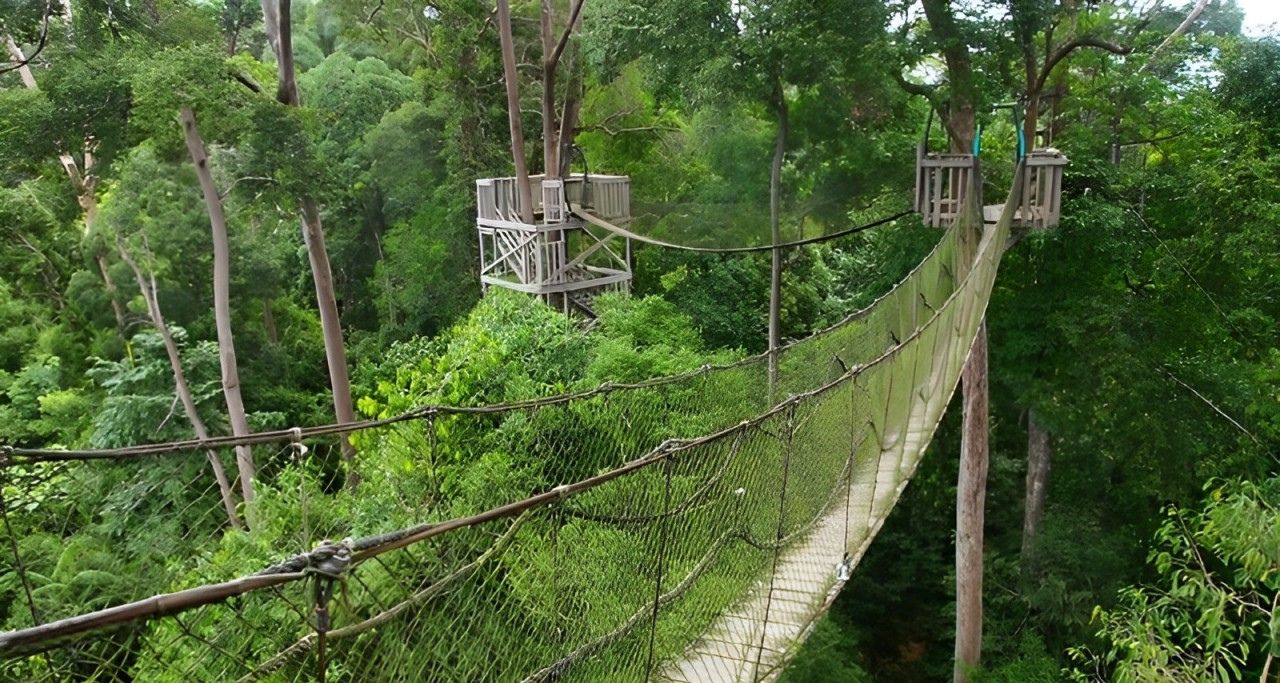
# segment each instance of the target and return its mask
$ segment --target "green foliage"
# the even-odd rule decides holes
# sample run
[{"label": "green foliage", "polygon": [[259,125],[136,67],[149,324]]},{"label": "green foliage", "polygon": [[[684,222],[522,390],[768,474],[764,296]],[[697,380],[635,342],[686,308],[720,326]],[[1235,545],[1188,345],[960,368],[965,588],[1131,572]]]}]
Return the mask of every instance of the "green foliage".
[{"label": "green foliage", "polygon": [[1237,482],[1214,485],[1200,511],[1168,508],[1167,518],[1156,533],[1157,544],[1147,559],[1160,578],[1155,583],[1123,589],[1116,608],[1095,610],[1100,644],[1096,653],[1087,648],[1072,649],[1079,668],[1074,672],[1075,680],[1148,681],[1226,681],[1255,679],[1265,662],[1280,656],[1280,613],[1275,612],[1280,588],[1280,480],[1274,477],[1255,484]]},{"label": "green foliage", "polygon": [[1272,145],[1280,141],[1280,126],[1275,125],[1280,116],[1280,60],[1280,41],[1275,38],[1267,38],[1256,41],[1241,41],[1233,52],[1224,62],[1223,77],[1218,90],[1226,105],[1253,119],[1263,129]]},{"label": "green foliage", "polygon": [[870,683],[874,679],[856,664],[857,643],[853,639],[853,631],[846,626],[837,624],[832,616],[825,616],[818,621],[797,654],[793,664],[785,669],[779,679],[780,683]]},{"label": "green foliage", "polygon": [[180,47],[162,51],[137,69],[133,76],[131,124],[143,136],[151,138],[162,155],[171,160],[186,159],[186,152],[181,127],[176,121],[176,112],[183,107],[192,109],[196,114],[200,132],[206,144],[236,140],[244,129],[250,108],[248,91],[231,79],[225,56],[211,47]]},{"label": "green foliage", "polygon": [[[245,397],[255,429],[324,423],[331,416],[322,340],[294,202],[304,192],[319,199],[362,412],[381,417],[429,402],[469,405],[520,400],[692,370],[764,348],[769,255],[715,257],[637,247],[635,297],[602,296],[590,331],[527,299],[497,290],[482,298],[475,275],[473,179],[510,172],[506,112],[490,6],[466,0],[333,0],[295,4],[294,35],[303,107],[274,103],[275,71],[255,2],[76,3],[68,26],[53,3],[48,44],[31,66],[40,90],[28,90],[13,72],[0,78],[0,442],[28,446],[122,445],[190,436],[156,334],[146,331],[134,276],[115,256],[116,237],[154,273],[204,418],[224,434],[211,306],[208,220],[176,118],[181,105],[195,109],[231,230],[233,314]],[[1074,52],[1053,75],[1062,92],[1040,119],[1071,159],[1062,228],[1028,237],[1007,256],[991,309],[993,443],[988,512],[988,617],[982,681],[1057,680],[1067,646],[1091,641],[1088,675],[1207,678],[1257,674],[1269,642],[1257,610],[1276,590],[1269,572],[1272,486],[1227,485],[1206,511],[1167,518],[1151,568],[1141,563],[1162,504],[1190,504],[1210,477],[1268,477],[1280,434],[1280,272],[1276,42],[1239,37],[1240,9],[1218,2],[1143,71],[1148,55],[1185,17],[1184,7],[1161,7],[1139,18],[1128,3],[1088,5],[1068,23],[1082,35],[1118,38],[1135,49],[1124,61],[1090,48]],[[788,3],[589,0],[581,44],[587,67],[579,143],[592,172],[631,175],[636,230],[681,243],[722,246],[767,243],[769,166],[779,95],[791,119],[782,187],[783,238],[810,237],[897,211],[909,202],[913,153],[926,103],[903,92],[897,78],[935,80],[941,39],[907,3],[821,0]],[[306,467],[265,451],[251,533],[223,530],[205,459],[22,469],[3,485],[42,621],[144,596],[155,588],[252,572],[325,533],[336,539],[478,510],[599,471],[670,437],[701,433],[760,394],[741,378],[713,388],[718,404],[680,412],[652,394],[488,422],[448,418],[357,439],[364,483],[357,493],[336,491],[333,460],[325,449]],[[950,676],[950,571],[955,429],[949,422],[855,578],[786,675],[791,680],[936,680]],[[869,303],[921,259],[938,233],[907,222],[786,255],[782,309],[784,337],[799,337]],[[959,2],[959,37],[972,46],[978,103],[1001,102],[1021,92],[1024,66],[1010,35],[1044,32],[1064,5],[1037,0],[973,9]],[[1048,509],[1031,555],[1020,555],[1026,408],[1055,435]],[[520,599],[542,620],[557,610],[538,589],[554,576],[550,553],[538,545],[502,565],[510,586],[476,591],[477,601]],[[0,27],[32,54],[46,3],[0,0]],[[566,523],[561,533],[602,557],[644,558],[648,549],[592,526]],[[1003,113],[988,120],[987,192],[1002,195],[1011,130]],[[632,597],[604,591],[583,567],[559,567],[557,578],[616,618]],[[8,629],[32,623],[17,573],[0,558],[0,622]],[[753,560],[735,556],[694,599],[724,605],[744,589],[731,576]],[[91,177],[98,206],[96,223],[61,166],[63,152]],[[534,47],[537,3],[516,3],[518,43]],[[678,649],[697,625],[687,622],[654,634],[660,652]],[[526,131],[537,131],[536,88],[525,87]],[[465,664],[494,654],[471,648],[450,654]],[[279,633],[259,633],[244,642],[254,652]],[[955,84],[942,82],[933,99],[955,99]],[[161,679],[153,661],[129,675]],[[1211,573],[1199,572],[1190,548],[1206,556]],[[188,622],[203,637],[217,620]],[[289,620],[265,607],[253,618]],[[111,301],[126,307],[119,329]]]},{"label": "green foliage", "polygon": [[[93,446],[106,448],[153,441],[186,438],[191,434],[191,427],[175,403],[172,373],[158,333],[145,331],[132,338],[130,358],[119,362],[100,359],[88,373],[105,391],[103,402],[94,418],[94,427],[90,442]],[[202,342],[184,353],[184,366],[194,399],[207,420],[218,412],[211,407],[221,398],[218,384],[216,344]],[[171,332],[181,349],[186,337],[185,330],[171,327]]]}]

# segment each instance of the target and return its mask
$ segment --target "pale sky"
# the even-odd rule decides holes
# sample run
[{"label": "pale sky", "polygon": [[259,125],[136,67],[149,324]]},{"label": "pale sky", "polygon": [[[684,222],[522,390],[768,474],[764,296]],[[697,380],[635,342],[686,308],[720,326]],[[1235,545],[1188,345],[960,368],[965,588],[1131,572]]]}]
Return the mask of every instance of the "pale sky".
[{"label": "pale sky", "polygon": [[1238,6],[1243,9],[1245,14],[1243,32],[1247,35],[1256,37],[1268,32],[1275,33],[1275,29],[1267,30],[1270,25],[1280,23],[1280,0],[1237,0]]}]

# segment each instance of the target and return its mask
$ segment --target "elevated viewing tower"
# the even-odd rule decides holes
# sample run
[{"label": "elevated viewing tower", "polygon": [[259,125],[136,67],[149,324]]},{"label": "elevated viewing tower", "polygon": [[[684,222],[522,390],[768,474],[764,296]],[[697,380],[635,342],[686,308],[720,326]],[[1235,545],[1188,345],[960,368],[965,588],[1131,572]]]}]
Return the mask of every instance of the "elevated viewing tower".
[{"label": "elevated viewing tower", "polygon": [[[939,228],[948,228],[958,216],[975,162],[975,155],[959,153],[927,153],[923,144],[918,147],[915,208],[927,226]],[[1017,229],[1046,230],[1058,227],[1061,217],[1062,174],[1068,163],[1067,157],[1053,147],[1029,151],[1024,158],[1026,165],[1022,190],[1019,194],[1021,202],[1014,215],[1013,227]],[[995,223],[1001,214],[1003,204],[984,206],[984,223]]]},{"label": "elevated viewing tower", "polygon": [[603,291],[629,290],[632,277],[630,239],[590,225],[573,211],[584,212],[612,223],[625,225],[630,219],[629,176],[585,175],[560,179],[531,176],[533,223],[523,223],[517,179],[512,177],[477,179],[477,227],[480,247],[482,287],[498,286],[535,295],[566,313],[574,308],[591,315],[590,298]]}]

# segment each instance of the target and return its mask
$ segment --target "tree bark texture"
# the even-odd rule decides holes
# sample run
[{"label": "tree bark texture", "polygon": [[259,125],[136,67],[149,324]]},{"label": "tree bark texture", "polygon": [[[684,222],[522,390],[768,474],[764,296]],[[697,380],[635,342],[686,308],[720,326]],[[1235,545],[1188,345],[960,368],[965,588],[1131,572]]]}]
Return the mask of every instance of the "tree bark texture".
[{"label": "tree bark texture", "polygon": [[[184,372],[175,342],[165,322],[158,302],[156,282],[153,276],[147,276],[120,242],[117,246],[121,257],[134,273],[135,279],[145,301],[152,324],[160,334],[170,365],[176,392],[197,439],[206,440],[209,436],[205,425],[198,412]],[[236,528],[243,528],[237,512],[235,497],[223,466],[216,452],[207,450],[207,457],[214,475],[229,522]]]},{"label": "tree bark texture", "polygon": [[[304,239],[312,273],[325,347],[336,421],[341,424],[355,421],[343,335],[337,305],[330,262],[328,257],[319,206],[315,199],[306,193],[298,198]],[[293,61],[290,0],[280,0],[277,6],[270,0],[262,0],[265,31],[276,52],[279,81],[277,98],[283,105],[296,107],[300,105]],[[347,486],[355,486],[359,480],[355,464],[355,451],[348,438],[341,438],[341,452],[348,469]]]},{"label": "tree bark texture", "polygon": [[1049,433],[1039,423],[1034,410],[1028,412],[1028,464],[1025,485],[1025,501],[1021,559],[1024,567],[1029,565],[1035,550],[1036,541],[1044,512],[1051,465],[1052,447]]},{"label": "tree bark texture", "polygon": [[531,186],[524,151],[524,138],[520,107],[519,86],[509,5],[508,0],[497,0],[496,18],[501,48],[511,141],[511,148],[521,206],[520,217],[523,222],[531,224],[533,220],[532,208],[533,204]]},{"label": "tree bark texture", "polygon": [[774,248],[771,253],[771,270],[768,339],[769,356],[768,361],[768,373],[769,401],[771,405],[778,399],[777,390],[780,337],[780,305],[782,270],[782,251],[776,246],[782,242],[780,227],[781,195],[781,172],[786,150],[786,142],[789,130],[789,125],[787,105],[780,81],[775,81],[774,107],[777,118],[777,128],[770,175],[770,222],[771,238]]},{"label": "tree bark texture", "polygon": [[[213,253],[213,286],[215,319],[218,342],[222,388],[232,432],[236,436],[247,436],[250,432],[241,392],[237,358],[231,321],[230,296],[230,250],[228,232],[221,199],[212,177],[205,148],[194,114],[190,108],[183,107],[180,114],[186,144],[197,174],[211,224]],[[236,459],[242,498],[247,505],[254,500],[255,465],[250,445],[236,446]]]},{"label": "tree bark texture", "polygon": [[[313,198],[305,196],[300,198],[304,240],[307,250],[315,288],[326,352],[326,358],[331,384],[336,420],[340,423],[354,422],[355,418],[346,359],[343,335],[337,306],[332,273],[318,206]],[[354,461],[354,448],[345,436],[340,442],[342,455],[348,466],[348,486],[355,486],[359,480]]]},{"label": "tree bark texture", "polygon": [[544,173],[547,178],[559,178],[559,150],[555,92],[557,69],[557,62],[552,60],[555,47],[552,24],[554,19],[552,4],[552,0],[540,0],[540,35],[543,54],[542,66],[543,81],[541,104],[544,165]]},{"label": "tree bark texture", "polygon": [[922,4],[930,29],[938,39],[946,66],[951,95],[950,105],[947,112],[940,112],[952,141],[952,152],[967,153],[972,149],[976,128],[976,86],[967,43],[952,13],[950,0],[922,0]]},{"label": "tree bark texture", "polygon": [[[83,234],[88,235],[97,218],[96,185],[95,177],[91,175],[93,162],[92,143],[86,145],[85,156],[85,166],[83,173],[73,156],[64,152],[59,153],[59,161],[66,172],[76,194],[78,205],[82,208],[84,224]],[[118,297],[117,291],[110,277],[105,253],[100,251],[95,254],[95,259],[116,320],[117,329],[122,338],[126,329],[125,309]],[[28,90],[39,90],[38,85],[22,51],[9,34],[5,34],[4,38],[10,57],[19,64],[18,70],[21,82]]]},{"label": "tree bark texture", "polygon": [[961,452],[957,488],[956,533],[956,624],[954,682],[961,683],[967,682],[967,672],[980,663],[983,623],[983,538],[988,460],[988,381],[986,320],[980,326],[963,373],[963,419]]}]

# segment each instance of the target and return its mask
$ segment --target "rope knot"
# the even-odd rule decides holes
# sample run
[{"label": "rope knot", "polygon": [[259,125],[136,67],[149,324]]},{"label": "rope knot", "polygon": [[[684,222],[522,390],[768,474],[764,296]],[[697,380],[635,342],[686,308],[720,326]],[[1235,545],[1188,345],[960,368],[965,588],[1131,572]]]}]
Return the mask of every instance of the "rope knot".
[{"label": "rope knot", "polygon": [[337,542],[323,540],[308,556],[308,564],[304,571],[309,574],[314,574],[334,580],[341,580],[349,568],[353,555],[353,540],[349,537]]},{"label": "rope knot", "polygon": [[289,430],[291,435],[291,446],[294,450],[294,459],[301,459],[309,450],[307,446],[302,442],[302,429],[295,426]]}]

